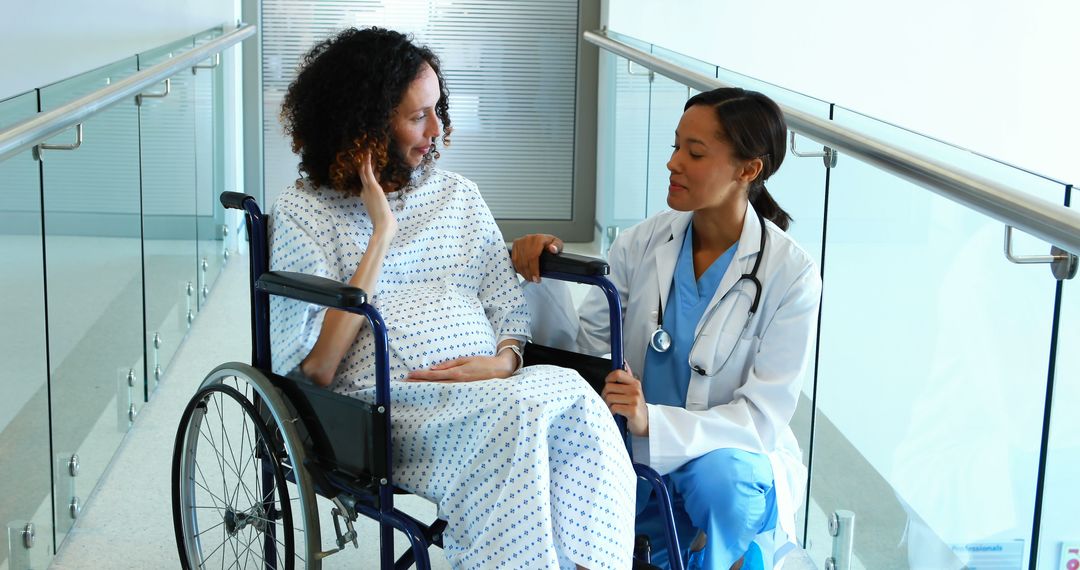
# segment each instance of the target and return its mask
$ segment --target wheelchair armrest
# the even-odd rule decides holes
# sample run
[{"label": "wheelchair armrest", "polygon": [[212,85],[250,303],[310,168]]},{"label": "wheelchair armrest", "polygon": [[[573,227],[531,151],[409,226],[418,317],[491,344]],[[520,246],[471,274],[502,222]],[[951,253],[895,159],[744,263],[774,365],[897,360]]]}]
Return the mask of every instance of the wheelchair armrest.
[{"label": "wheelchair armrest", "polygon": [[328,278],[294,272],[271,271],[260,276],[256,283],[256,288],[267,293],[338,309],[346,310],[364,305],[367,301],[367,295],[364,290],[343,284]]},{"label": "wheelchair armrest", "polygon": [[219,198],[223,206],[227,209],[235,209],[244,210],[244,202],[248,199],[255,199],[251,196],[243,193],[227,191],[226,192],[222,192]]},{"label": "wheelchair armrest", "polygon": [[546,251],[540,255],[540,268],[541,274],[552,272],[557,272],[576,275],[595,276],[609,275],[609,266],[607,262],[600,259],[568,253],[553,254]]}]

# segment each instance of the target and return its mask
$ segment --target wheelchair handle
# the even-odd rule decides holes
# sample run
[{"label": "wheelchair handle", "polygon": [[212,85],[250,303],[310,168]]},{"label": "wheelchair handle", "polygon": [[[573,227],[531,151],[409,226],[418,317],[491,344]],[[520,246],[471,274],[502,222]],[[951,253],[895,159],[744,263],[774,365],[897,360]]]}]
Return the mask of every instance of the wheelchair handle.
[{"label": "wheelchair handle", "polygon": [[607,262],[600,259],[574,254],[566,253],[554,254],[544,250],[540,256],[539,261],[541,274],[549,272],[562,273],[575,275],[596,276],[608,275],[610,270]]},{"label": "wheelchair handle", "polygon": [[[539,259],[539,266],[541,275],[548,273],[559,273],[578,276],[603,276],[609,274],[609,266],[607,262],[601,259],[569,253],[554,254],[546,250],[541,252]],[[512,253],[512,246],[507,246],[508,253]]]},{"label": "wheelchair handle", "polygon": [[223,206],[228,209],[244,209],[244,202],[247,200],[254,200],[254,197],[244,193],[227,191],[226,192],[222,192],[219,198]]}]

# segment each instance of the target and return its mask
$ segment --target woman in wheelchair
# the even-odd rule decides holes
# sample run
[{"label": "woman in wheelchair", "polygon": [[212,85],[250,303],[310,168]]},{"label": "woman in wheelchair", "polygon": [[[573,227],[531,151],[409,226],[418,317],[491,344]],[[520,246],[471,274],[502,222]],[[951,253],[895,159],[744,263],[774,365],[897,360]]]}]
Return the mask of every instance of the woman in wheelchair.
[{"label": "woman in wheelchair", "polygon": [[[544,366],[522,368],[520,345],[529,335],[528,310],[498,227],[473,182],[435,167],[437,138],[449,143],[448,93],[435,55],[397,32],[375,28],[346,30],[312,48],[284,100],[282,116],[300,161],[301,179],[278,198],[271,215],[271,268],[326,277],[364,289],[386,322],[389,338],[393,408],[393,473],[398,487],[437,502],[440,517],[449,523],[442,536],[446,556],[455,568],[629,568],[632,551],[635,476],[613,417],[596,392],[574,371]],[[302,376],[333,391],[373,402],[374,340],[362,316],[274,297],[270,310],[274,370]]]},{"label": "woman in wheelchair", "polygon": [[[806,479],[798,446],[788,425],[797,405],[804,370],[813,344],[821,287],[819,273],[813,261],[785,232],[791,217],[770,197],[763,182],[778,169],[785,155],[786,127],[779,106],[762,94],[738,89],[718,89],[689,98],[674,136],[667,204],[674,210],[657,214],[621,234],[609,249],[610,277],[622,297],[626,356],[631,369],[643,372],[639,379],[628,370],[609,374],[603,396],[613,412],[627,417],[636,461],[649,464],[664,476],[672,497],[679,544],[689,545],[688,567],[716,569],[772,567],[794,541],[794,505]],[[582,314],[545,312],[532,322],[537,343],[573,345],[586,352],[603,352],[607,326],[604,303],[590,294],[582,306]],[[537,259],[541,251],[561,252],[562,242],[552,235],[536,234],[514,242],[514,266],[528,281],[539,281]],[[656,500],[644,487],[639,494],[637,532],[651,536],[655,563],[662,566],[674,554],[665,552]],[[561,284],[547,282],[527,290],[530,300],[570,299]]]}]

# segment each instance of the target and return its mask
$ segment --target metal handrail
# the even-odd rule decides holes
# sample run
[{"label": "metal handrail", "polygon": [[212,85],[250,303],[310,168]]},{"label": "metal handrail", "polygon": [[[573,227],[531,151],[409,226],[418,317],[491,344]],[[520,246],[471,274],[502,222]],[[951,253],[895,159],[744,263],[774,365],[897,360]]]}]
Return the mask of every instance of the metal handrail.
[{"label": "metal handrail", "polygon": [[0,132],[0,161],[5,160],[83,122],[90,117],[117,103],[134,96],[185,69],[197,65],[224,49],[256,34],[256,26],[249,24],[240,24],[236,29],[169,60],[144,70],[50,111],[41,113]]},{"label": "metal handrail", "polygon": [[[1072,253],[1080,253],[1080,213],[1064,206],[1035,196],[915,152],[898,148],[876,138],[816,117],[785,105],[780,105],[789,129],[876,167],[919,185],[967,207],[1015,227]],[[582,35],[586,41],[699,91],[706,91],[720,87],[738,87],[714,78],[697,73],[608,37],[603,31],[587,31]]]}]

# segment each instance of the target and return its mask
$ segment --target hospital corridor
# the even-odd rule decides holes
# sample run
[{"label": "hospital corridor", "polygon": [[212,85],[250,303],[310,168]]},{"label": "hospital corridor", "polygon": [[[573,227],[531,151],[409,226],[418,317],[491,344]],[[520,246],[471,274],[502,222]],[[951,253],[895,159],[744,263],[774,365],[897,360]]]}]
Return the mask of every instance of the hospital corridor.
[{"label": "hospital corridor", "polygon": [[903,6],[671,0],[193,0],[168,5],[122,0],[101,4],[60,1],[0,7],[0,517],[0,570],[202,568],[928,570],[1074,570],[1080,566],[1080,385],[1080,216],[1074,203],[1080,113],[1075,4],[1049,0],[1020,5],[916,0]]}]

